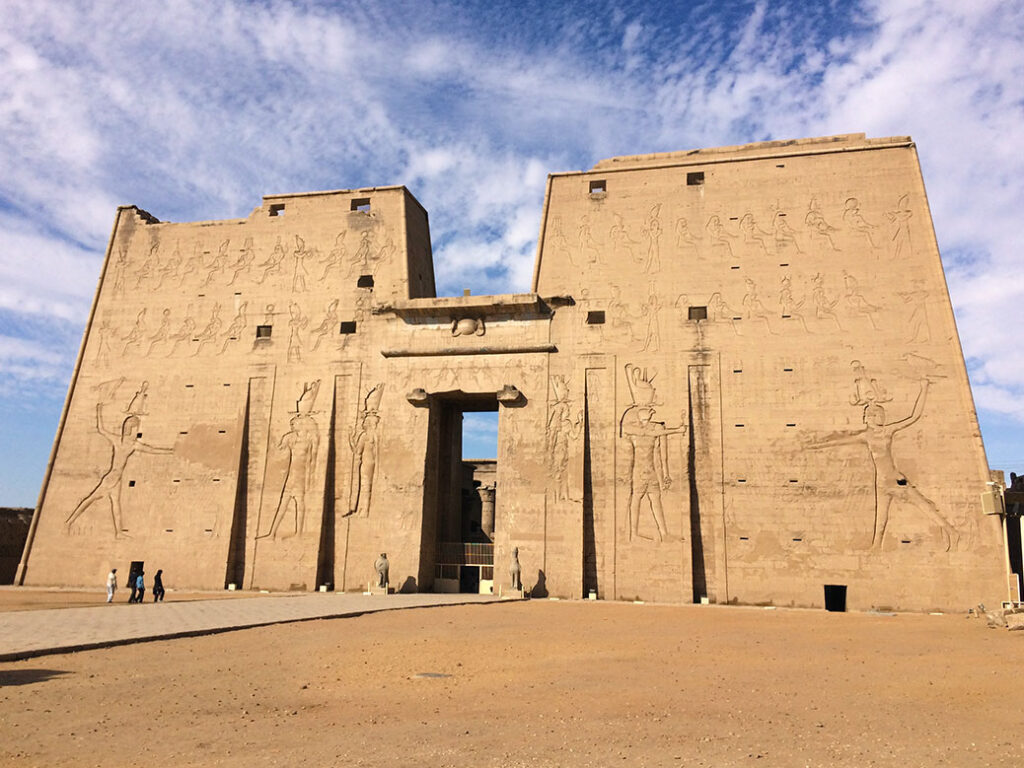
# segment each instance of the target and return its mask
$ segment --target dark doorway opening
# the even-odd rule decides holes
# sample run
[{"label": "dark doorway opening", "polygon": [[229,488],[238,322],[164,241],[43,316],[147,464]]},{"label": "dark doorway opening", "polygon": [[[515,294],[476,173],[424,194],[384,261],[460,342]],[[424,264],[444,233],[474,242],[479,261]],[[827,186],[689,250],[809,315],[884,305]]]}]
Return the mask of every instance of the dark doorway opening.
[{"label": "dark doorway opening", "polygon": [[130,588],[135,584],[138,575],[143,572],[144,561],[131,561],[126,586]]},{"label": "dark doorway opening", "polygon": [[824,585],[825,610],[832,612],[846,612],[847,585]]},{"label": "dark doorway opening", "polygon": [[494,535],[497,467],[497,417],[498,403],[496,393],[469,393],[453,391],[431,394],[427,458],[424,477],[423,521],[420,584],[439,592],[490,593],[493,588],[493,539]]}]

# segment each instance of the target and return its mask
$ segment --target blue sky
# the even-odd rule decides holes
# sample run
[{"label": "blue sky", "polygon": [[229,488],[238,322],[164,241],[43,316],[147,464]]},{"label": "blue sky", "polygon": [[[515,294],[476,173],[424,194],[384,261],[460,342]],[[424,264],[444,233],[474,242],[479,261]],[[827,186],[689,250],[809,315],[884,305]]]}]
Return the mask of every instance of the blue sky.
[{"label": "blue sky", "polygon": [[[1024,5],[995,1],[773,2],[582,3],[308,2],[69,2],[5,0],[0,37],[0,505],[34,505],[117,204],[136,204],[164,220],[180,221],[247,216],[263,194],[405,183],[430,211],[439,293],[528,290],[546,173],[586,168],[603,157],[852,132],[881,136],[910,134],[917,143],[991,466],[1024,471],[1024,355],[1020,354],[1024,277],[1019,251],[1024,162]],[[471,421],[467,435],[494,433],[488,421]]]}]

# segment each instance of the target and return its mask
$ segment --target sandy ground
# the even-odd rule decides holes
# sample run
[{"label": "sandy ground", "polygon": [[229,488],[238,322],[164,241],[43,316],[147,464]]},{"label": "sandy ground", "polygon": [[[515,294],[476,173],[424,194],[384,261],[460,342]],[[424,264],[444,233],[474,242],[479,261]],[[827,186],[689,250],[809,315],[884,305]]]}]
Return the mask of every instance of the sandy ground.
[{"label": "sandy ground", "polygon": [[[79,607],[104,604],[106,600],[106,589],[81,590],[58,588],[47,589],[45,588],[0,586],[0,612]],[[228,599],[239,599],[259,595],[264,597],[269,595],[248,591],[182,592],[167,590],[164,602],[191,600]],[[119,588],[115,594],[115,603],[127,603],[130,595],[130,588]],[[146,604],[152,602],[151,585],[147,583],[145,598]],[[290,593],[272,593],[281,597]]]},{"label": "sandy ground", "polygon": [[0,664],[0,766],[268,766],[272,765],[439,766],[876,766],[1020,766],[1024,760],[1024,698],[1018,669],[1024,648],[1024,633],[985,629],[984,622],[959,616],[840,614],[795,610],[535,601],[530,602],[404,610],[240,631],[206,637],[149,643]]}]

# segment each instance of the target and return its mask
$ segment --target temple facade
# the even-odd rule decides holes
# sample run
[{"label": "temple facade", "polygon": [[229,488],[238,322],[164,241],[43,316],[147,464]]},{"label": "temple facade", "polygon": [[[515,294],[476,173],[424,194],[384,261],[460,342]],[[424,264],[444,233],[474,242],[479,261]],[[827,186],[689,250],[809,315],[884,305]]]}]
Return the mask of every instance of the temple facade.
[{"label": "temple facade", "polygon": [[[119,210],[17,581],[26,584],[101,584],[109,568],[159,567],[177,587],[364,590],[374,578],[374,558],[388,552],[391,585],[403,590],[508,591],[513,548],[517,549],[524,588],[535,596],[921,610],[960,608],[1004,597],[1007,581],[1000,517],[983,506],[989,473],[914,144],[909,137],[874,139],[853,135],[608,159],[585,171],[550,175],[530,293],[436,298],[427,213],[404,186],[269,196],[244,220],[166,223],[131,205]],[[494,461],[462,460],[463,413],[498,411],[498,452]]]}]

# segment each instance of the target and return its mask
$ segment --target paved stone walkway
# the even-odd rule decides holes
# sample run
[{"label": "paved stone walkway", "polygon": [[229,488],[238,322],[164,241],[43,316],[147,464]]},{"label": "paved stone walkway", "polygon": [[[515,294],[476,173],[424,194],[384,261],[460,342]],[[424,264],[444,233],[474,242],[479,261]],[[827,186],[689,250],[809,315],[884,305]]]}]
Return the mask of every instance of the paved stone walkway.
[{"label": "paved stone walkway", "polygon": [[346,593],[315,593],[290,596],[278,596],[223,600],[201,600],[130,605],[125,603],[75,608],[49,609],[0,613],[0,661],[4,661],[153,640],[200,635],[273,624],[357,615],[375,611],[457,604],[496,602],[499,598],[492,596],[464,594],[421,594],[369,595]]}]

